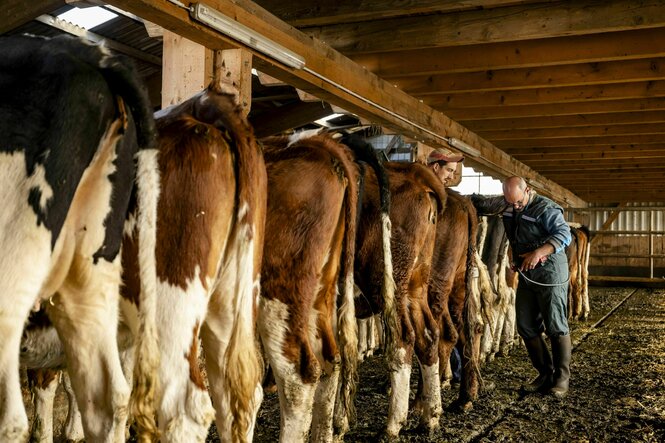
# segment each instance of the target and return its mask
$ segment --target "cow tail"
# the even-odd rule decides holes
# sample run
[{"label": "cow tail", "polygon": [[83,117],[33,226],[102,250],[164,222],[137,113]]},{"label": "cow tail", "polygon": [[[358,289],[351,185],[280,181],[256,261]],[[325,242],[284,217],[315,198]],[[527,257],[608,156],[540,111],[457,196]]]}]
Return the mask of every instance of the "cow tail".
[{"label": "cow tail", "polygon": [[[347,183],[344,213],[346,230],[344,234],[342,266],[341,267],[343,282],[341,301],[338,305],[337,316],[337,326],[341,357],[340,396],[339,409],[336,413],[335,428],[336,434],[342,434],[350,423],[354,423],[356,419],[356,412],[354,403],[357,385],[358,341],[358,333],[355,312],[354,269],[357,213],[358,201],[356,174],[352,172],[350,163],[343,161],[344,172],[347,178]],[[338,421],[339,417],[346,418],[342,423]]]},{"label": "cow tail", "polygon": [[[468,240],[469,242],[467,250],[465,284],[465,298],[463,310],[465,342],[464,352],[467,362],[476,378],[480,381],[479,352],[476,345],[477,339],[482,332],[483,324],[480,309],[480,299],[479,276],[478,262],[480,259],[477,249],[477,216],[473,206],[469,204],[467,208]],[[466,383],[472,383],[472,380],[465,380]]]},{"label": "cow tail", "polygon": [[137,159],[138,241],[138,258],[140,278],[139,329],[136,341],[136,354],[133,379],[132,412],[136,421],[139,442],[157,441],[159,437],[155,419],[155,394],[157,390],[159,361],[158,335],[156,325],[157,284],[155,250],[156,243],[157,207],[160,190],[160,185],[157,149],[143,149],[137,155]]},{"label": "cow tail", "polygon": [[267,184],[266,170],[262,154],[245,119],[240,116],[240,109],[236,108],[235,126],[244,126],[245,135],[234,134],[235,143],[231,141],[230,146],[235,158],[236,194],[235,206],[236,210],[220,278],[220,284],[228,288],[233,298],[232,302],[234,315],[233,328],[226,352],[223,377],[228,389],[233,441],[242,442],[250,440],[257,412],[263,397],[261,382],[263,375],[263,360],[260,354],[255,325],[257,321],[257,304],[260,293],[260,274],[262,258],[267,198],[265,191]]},{"label": "cow tail", "polygon": [[393,361],[393,357],[396,347],[396,340],[398,336],[398,319],[395,300],[395,287],[391,246],[391,229],[390,210],[391,196],[388,176],[382,162],[376,154],[371,144],[357,137],[349,137],[342,138],[342,142],[350,146],[359,158],[369,164],[374,171],[378,181],[381,206],[380,210],[382,237],[382,247],[384,263],[384,268],[382,290],[382,296],[384,304],[383,315],[387,361]]}]

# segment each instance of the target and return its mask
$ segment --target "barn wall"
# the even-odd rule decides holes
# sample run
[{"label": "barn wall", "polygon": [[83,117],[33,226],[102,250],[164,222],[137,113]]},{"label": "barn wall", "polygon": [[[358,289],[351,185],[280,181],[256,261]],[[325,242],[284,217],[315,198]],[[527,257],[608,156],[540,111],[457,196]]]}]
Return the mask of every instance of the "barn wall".
[{"label": "barn wall", "polygon": [[611,208],[595,207],[580,209],[567,209],[567,220],[585,224],[590,228],[592,235],[596,237],[592,242],[589,267],[591,275],[598,275],[660,278],[665,276],[665,207],[660,203],[638,203],[626,205],[616,219],[603,234],[599,234],[608,219],[615,210]]}]

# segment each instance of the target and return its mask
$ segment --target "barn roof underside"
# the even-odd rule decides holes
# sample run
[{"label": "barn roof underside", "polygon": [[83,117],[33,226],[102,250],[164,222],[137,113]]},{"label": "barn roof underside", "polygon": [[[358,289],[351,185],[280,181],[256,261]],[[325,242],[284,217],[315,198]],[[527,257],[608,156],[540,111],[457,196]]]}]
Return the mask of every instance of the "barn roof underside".
[{"label": "barn roof underside", "polygon": [[[443,137],[455,137],[478,149],[480,155],[466,163],[501,178],[514,173],[534,180],[537,187],[568,205],[582,206],[588,203],[665,202],[665,79],[665,1],[418,0],[403,2],[372,0],[256,0],[211,0],[204,2],[304,57],[306,70],[286,68],[263,54],[255,53],[255,68],[279,81],[271,83],[254,77],[251,120],[261,135],[302,126],[332,113],[338,106],[359,116],[362,122],[373,122],[434,146],[445,145]],[[148,36],[141,20],[122,15],[90,31],[117,43],[115,50],[133,56],[149,86],[158,92],[161,85],[161,40]],[[112,0],[108,3],[214,49],[238,46],[235,42],[191,20],[186,10],[167,0]],[[0,21],[0,33],[30,32],[49,36],[68,30],[35,18],[43,14],[54,15],[68,7],[63,0],[10,0]],[[354,119],[341,120],[336,125],[354,124]]]}]

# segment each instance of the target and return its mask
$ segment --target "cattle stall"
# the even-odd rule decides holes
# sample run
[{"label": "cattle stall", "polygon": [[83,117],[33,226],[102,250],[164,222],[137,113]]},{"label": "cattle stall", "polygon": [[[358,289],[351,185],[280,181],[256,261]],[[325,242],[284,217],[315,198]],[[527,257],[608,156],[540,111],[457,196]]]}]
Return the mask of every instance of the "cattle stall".
[{"label": "cattle stall", "polygon": [[581,208],[567,208],[567,219],[582,223],[590,228],[591,238],[591,246],[589,262],[589,273],[591,281],[616,280],[623,279],[655,284],[662,280],[665,275],[665,207],[655,203],[645,203],[609,207],[605,206]]},{"label": "cattle stall", "polygon": [[[211,202],[228,198],[229,218],[204,227],[243,235],[210,239],[194,233],[212,211],[189,197],[173,197],[172,223],[160,212],[156,223],[173,228],[155,247],[156,262],[194,263],[205,250],[162,246],[186,239],[212,247],[208,276],[220,272],[226,279],[179,279],[163,266],[157,281],[175,297],[189,284],[238,297],[223,310],[221,297],[179,298],[157,305],[163,385],[139,382],[147,392],[142,426],[162,430],[161,441],[271,441],[289,441],[330,441],[343,435],[345,441],[483,442],[488,441],[665,441],[665,186],[665,2],[661,0],[417,0],[406,2],[370,0],[2,0],[0,38],[74,36],[101,53],[100,68],[119,57],[135,67],[136,79],[147,96],[145,116],[184,104],[218,80],[232,91],[234,111],[247,127],[241,138],[255,149],[257,163],[238,164],[241,144],[205,98],[188,110],[202,117],[191,135],[207,142],[216,133],[232,151],[207,155],[192,179],[171,179],[171,189]],[[366,262],[394,269],[360,291],[359,267],[349,252],[340,279],[334,252],[310,235],[326,223],[293,224],[311,204],[328,200],[335,189],[314,174],[315,194],[304,192],[299,171],[287,170],[289,190],[279,197],[294,204],[269,233],[293,232],[300,242],[263,252],[263,222],[275,217],[275,189],[237,184],[258,204],[273,191],[273,212],[266,214],[219,184],[236,174],[263,176],[265,149],[253,140],[296,135],[313,129],[337,141],[351,135],[373,144],[382,159],[422,169],[432,149],[445,148],[465,157],[449,186],[462,182],[462,164],[499,181],[515,175],[524,177],[531,188],[564,207],[566,220],[590,231],[589,276],[581,297],[568,293],[573,353],[571,388],[565,400],[523,393],[519,386],[534,375],[521,339],[514,331],[516,274],[502,261],[491,270],[474,261],[471,221],[464,265],[465,290],[457,305],[481,306],[473,321],[437,329],[428,317],[443,315],[427,284],[448,273],[429,266],[431,242],[417,246],[418,258],[406,260],[413,225],[444,226],[446,201],[469,202],[469,197],[431,190],[400,202],[435,204],[425,217],[411,210],[402,221],[394,216],[373,220],[361,211],[355,222],[372,226],[367,236],[381,232],[383,258],[373,255]],[[109,337],[113,371],[81,369],[87,353],[68,343],[69,356],[54,351],[59,372],[25,370],[29,328],[19,329],[29,308],[54,311],[62,297],[49,287],[23,303],[20,317],[9,315],[17,299],[4,283],[0,287],[0,347],[9,363],[0,365],[0,443],[30,437],[36,441],[79,441],[85,427],[88,441],[147,438],[123,426],[132,379],[126,368],[132,343],[156,338],[143,330],[134,310],[97,328]],[[0,76],[0,110],[10,134],[34,127],[28,112],[18,112],[26,96],[46,86],[73,97],[43,76],[34,89],[17,87],[36,73],[5,63]],[[274,270],[295,266],[306,249],[325,253],[327,290],[316,306],[305,306],[312,294],[300,271],[258,275],[262,256],[275,260]],[[371,293],[383,300],[384,327],[378,308],[366,314],[376,326],[374,349],[357,347],[361,358],[355,361],[353,317],[359,318],[357,301]],[[362,189],[339,198],[349,220],[356,218],[351,208],[368,182],[366,161],[356,158],[342,175],[339,158],[328,161],[343,187]],[[440,344],[457,340],[456,328],[481,342],[469,357],[460,338],[455,346],[473,376],[451,384],[452,359],[428,360]],[[76,165],[66,137],[40,137],[40,159],[59,158]],[[33,264],[21,250],[27,241],[5,254],[2,282],[13,281],[18,262]],[[0,167],[16,160],[22,139],[0,134]],[[64,116],[85,127],[93,113],[69,114],[70,106],[43,106],[52,122]],[[279,366],[277,385],[292,377],[291,391],[258,385],[262,373],[271,374],[261,359]],[[49,214],[49,192],[30,188],[26,208]],[[350,251],[352,230],[346,220],[337,225],[332,244]],[[278,404],[303,406],[297,395],[304,390],[325,400],[284,414]],[[105,401],[116,409],[112,427],[90,418]],[[156,387],[159,406],[177,418],[153,421],[149,396]],[[191,171],[186,143],[176,143],[173,165]],[[395,346],[401,339],[407,349],[417,342],[422,352],[397,363]],[[48,410],[42,394],[55,398],[54,428],[35,408]],[[215,180],[200,178],[223,159],[231,168]],[[14,171],[0,168],[5,192],[17,188]],[[405,284],[405,262],[427,272]],[[89,89],[76,97],[91,103],[109,91]],[[65,419],[76,410],[76,397],[83,407],[84,425]],[[153,223],[138,223],[128,211],[125,225],[152,232]],[[19,356],[22,405],[16,395],[15,349]],[[336,371],[341,371],[342,403],[333,401]],[[0,228],[0,245],[13,244],[14,230]],[[129,187],[134,181],[109,173],[112,186]],[[460,396],[472,378],[473,389],[460,409]],[[17,215],[7,209],[0,218],[9,227]],[[60,337],[50,329],[48,341],[35,340],[46,348]],[[132,169],[129,156],[108,161]],[[83,396],[79,390],[91,380],[97,389]],[[307,287],[308,294],[268,287]],[[109,99],[109,107],[124,115],[123,104]],[[400,295],[410,290],[423,309]],[[236,338],[227,355],[225,332]],[[220,253],[227,244],[238,246],[237,253]],[[382,211],[388,212],[390,198],[381,196]],[[137,305],[152,316],[152,302]],[[96,22],[79,21],[79,17],[93,14]],[[103,288],[115,297],[118,284]],[[267,316],[266,299],[277,307]],[[140,357],[137,366],[157,363]],[[279,303],[291,296],[293,309]],[[48,68],[65,72],[65,63]],[[114,344],[117,329],[120,364]]]}]

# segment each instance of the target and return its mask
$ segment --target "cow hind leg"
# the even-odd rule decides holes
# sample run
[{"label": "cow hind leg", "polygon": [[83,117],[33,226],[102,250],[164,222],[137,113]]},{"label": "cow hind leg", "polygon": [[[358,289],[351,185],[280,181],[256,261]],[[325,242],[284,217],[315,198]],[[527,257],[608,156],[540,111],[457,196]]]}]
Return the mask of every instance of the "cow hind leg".
[{"label": "cow hind leg", "polygon": [[157,291],[160,296],[157,307],[157,328],[159,335],[160,359],[158,407],[158,419],[162,441],[167,442],[204,442],[215,413],[199,367],[199,331],[206,315],[208,296],[197,273],[186,288],[173,286],[166,282],[159,281]]},{"label": "cow hind leg", "polygon": [[[312,409],[319,376],[321,370],[318,361],[306,343],[300,343],[299,362],[294,362],[284,354],[285,342],[294,340],[287,321],[291,317],[288,305],[276,299],[270,300],[262,297],[260,304],[260,321],[259,326],[264,349],[274,374],[278,389],[280,406],[280,443],[302,442],[306,440],[310,428],[312,417]],[[288,347],[294,347],[291,342]]]},{"label": "cow hind leg", "polygon": [[78,442],[84,440],[84,434],[81,415],[77,405],[75,395],[72,387],[70,378],[67,372],[63,372],[63,384],[66,395],[67,396],[68,410],[65,426],[65,437],[67,442]]},{"label": "cow hind leg", "polygon": [[30,440],[31,443],[53,443],[53,408],[56,391],[59,384],[60,376],[60,371],[55,370],[43,369],[29,370],[28,371],[28,379],[32,389],[34,412],[34,416],[32,424]]},{"label": "cow hind leg", "polygon": [[[50,234],[44,229],[37,229],[24,235],[14,234],[24,232],[27,226],[38,226],[35,215],[8,205],[13,201],[8,195],[0,194],[0,200],[6,205],[0,213],[0,225],[3,229],[0,233],[0,316],[0,441],[22,441],[27,440],[29,429],[21,392],[19,374],[19,351],[24,323],[38,296],[41,286],[46,279],[49,268]],[[0,174],[0,191],[17,188],[15,183],[8,183],[2,180],[7,174]],[[2,155],[0,155],[0,167],[2,162]]]},{"label": "cow hind leg", "polygon": [[118,296],[120,281],[120,270],[119,257],[113,263],[101,259],[95,264],[90,256],[78,254],[73,257],[72,266],[63,285],[48,306],[48,312],[62,340],[68,363],[68,369],[83,421],[86,438],[92,441],[124,441],[130,391],[121,368],[117,344]]},{"label": "cow hind leg", "polygon": [[412,365],[412,355],[413,349],[410,347],[401,347],[397,349],[390,365],[391,371],[390,370],[391,392],[389,402],[388,418],[386,432],[388,438],[397,438],[400,431],[406,422],[408,413],[408,406],[410,386],[410,380]]}]

